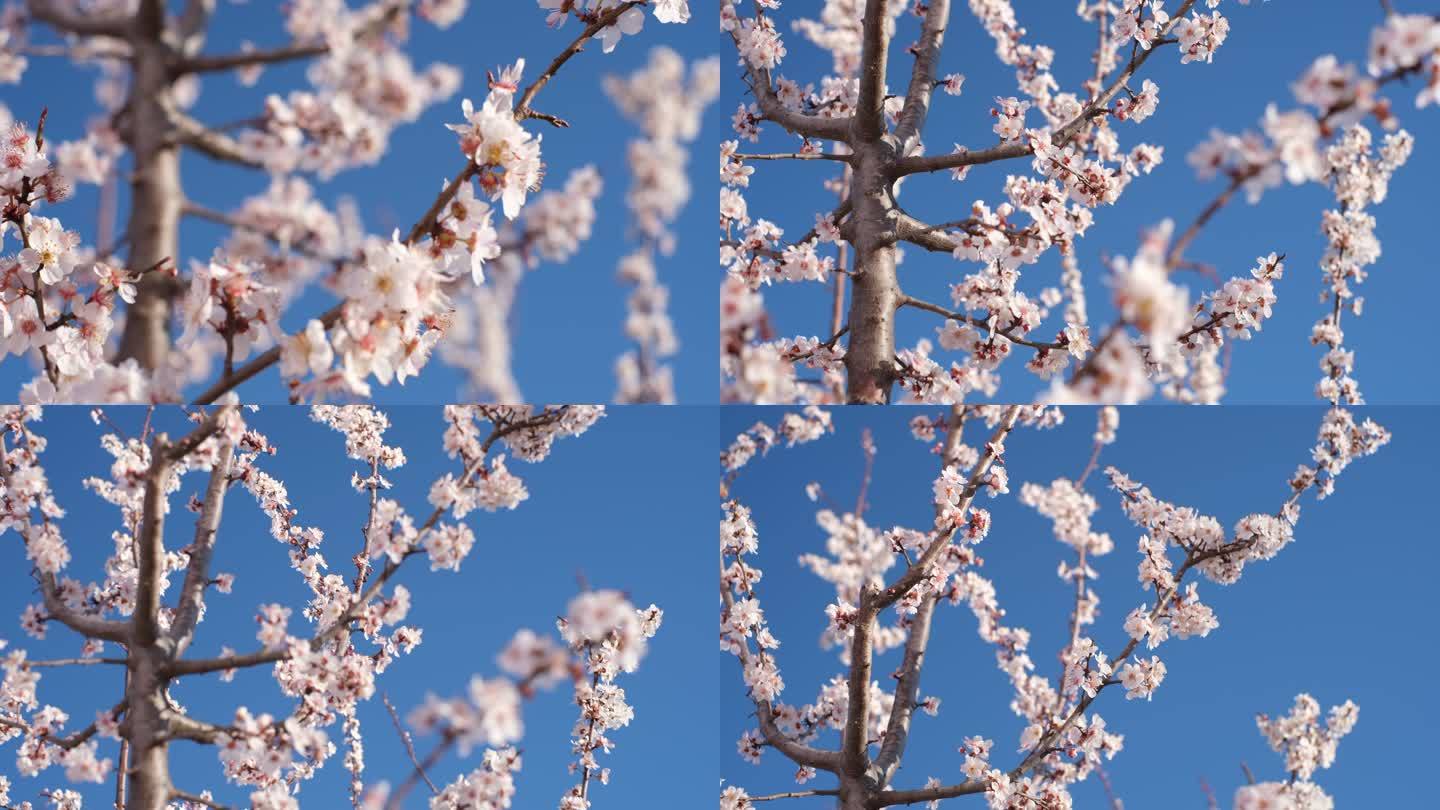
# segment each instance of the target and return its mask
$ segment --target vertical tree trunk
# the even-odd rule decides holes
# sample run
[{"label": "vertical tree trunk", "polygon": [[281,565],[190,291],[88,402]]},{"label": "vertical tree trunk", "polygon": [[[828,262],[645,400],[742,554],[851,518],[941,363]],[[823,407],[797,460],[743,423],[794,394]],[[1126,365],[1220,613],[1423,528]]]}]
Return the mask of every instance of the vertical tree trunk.
[{"label": "vertical tree trunk", "polygon": [[894,318],[900,297],[895,262],[893,207],[889,197],[888,162],[889,145],[880,141],[856,148],[856,164],[851,189],[853,228],[850,237],[856,251],[849,318],[851,336],[845,359],[847,374],[847,400],[852,403],[888,404],[894,376],[895,339]]},{"label": "vertical tree trunk", "polygon": [[837,804],[837,810],[869,810],[868,805],[870,794],[863,780],[846,778],[842,777],[839,800]]},{"label": "vertical tree trunk", "polygon": [[133,669],[130,680],[128,722],[130,730],[132,776],[129,783],[130,791],[125,810],[164,810],[173,795],[168,766],[168,742],[164,732],[166,728],[164,686],[159,670],[162,660],[159,650],[151,648],[133,650],[131,660]]},{"label": "vertical tree trunk", "polygon": [[[170,80],[167,72],[168,48],[157,35],[152,37],[142,27],[132,39],[133,56],[132,85],[125,131],[134,162],[128,225],[128,268],[133,272],[149,270],[167,259],[173,267],[178,258],[178,234],[183,198],[179,172],[179,147],[173,142],[167,107],[170,103]],[[170,348],[170,315],[178,284],[167,273],[148,273],[138,286],[136,301],[128,308],[118,359],[135,359],[143,369],[152,370],[162,364]]]}]

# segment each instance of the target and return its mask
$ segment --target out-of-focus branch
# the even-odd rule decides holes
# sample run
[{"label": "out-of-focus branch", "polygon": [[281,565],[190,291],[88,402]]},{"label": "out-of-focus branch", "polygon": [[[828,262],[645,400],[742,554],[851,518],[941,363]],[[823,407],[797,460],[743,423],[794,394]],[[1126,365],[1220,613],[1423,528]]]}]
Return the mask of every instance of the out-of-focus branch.
[{"label": "out-of-focus branch", "polygon": [[734,154],[734,158],[739,161],[754,160],[774,161],[779,160],[827,160],[841,162],[848,164],[853,163],[853,156],[848,154],[841,154],[821,152],[804,152],[800,153],[750,154]]},{"label": "out-of-focus branch", "polygon": [[292,61],[322,55],[329,52],[330,48],[327,44],[297,44],[266,50],[257,50],[232,54],[208,56],[197,56],[183,60],[175,66],[175,71],[180,74],[213,72]]},{"label": "out-of-focus branch", "polygon": [[[171,68],[176,75],[220,71],[292,61],[320,56],[330,52],[333,46],[327,41],[297,42],[272,48],[229,54],[202,56],[191,55],[177,61]],[[412,0],[397,0],[390,2],[377,4],[372,18],[355,24],[350,36],[353,40],[360,41],[381,32],[409,9]],[[214,7],[214,0],[191,0],[191,6],[201,5]],[[208,9],[204,16],[208,20]]]},{"label": "out-of-focus branch", "polygon": [[53,575],[41,572],[37,575],[45,608],[49,617],[60,622],[74,631],[84,636],[116,642],[126,642],[129,638],[129,628],[126,623],[82,614],[68,607],[60,596],[57,583]]},{"label": "out-of-focus branch", "polygon": [[[593,22],[553,60],[544,72],[522,92],[514,108],[514,114],[517,120],[533,117],[549,120],[554,117],[534,112],[528,105],[569,59],[582,50],[584,44],[603,28],[615,22],[624,11],[643,2],[629,2],[603,13]],[[474,160],[467,160],[464,167],[450,181],[408,233],[405,241],[411,245],[433,229],[437,220],[462,186],[472,178],[477,170]],[[192,405],[211,404],[222,395],[255,376],[280,360],[280,347],[273,347],[215,383],[196,398]],[[343,313],[343,302],[327,310],[318,319],[327,330],[338,323]],[[206,138],[205,144],[190,144],[203,152],[208,145],[234,143],[230,138],[201,127]],[[550,123],[565,125],[557,120]],[[222,140],[207,137],[212,135]]]},{"label": "out-of-focus branch", "polygon": [[214,159],[251,168],[264,168],[264,164],[250,154],[233,138],[226,134],[209,128],[197,120],[177,110],[172,110],[170,113],[178,142]]},{"label": "out-of-focus branch", "polygon": [[103,15],[97,16],[74,14],[58,7],[48,0],[27,0],[26,7],[29,14],[35,19],[66,33],[88,36],[104,36],[123,37],[131,19],[124,15]]}]

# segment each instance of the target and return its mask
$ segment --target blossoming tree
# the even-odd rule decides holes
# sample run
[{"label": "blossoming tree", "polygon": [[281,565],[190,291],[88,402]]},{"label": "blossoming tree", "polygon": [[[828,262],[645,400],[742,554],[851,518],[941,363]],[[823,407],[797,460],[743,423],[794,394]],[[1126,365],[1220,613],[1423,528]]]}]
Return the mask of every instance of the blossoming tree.
[{"label": "blossoming tree", "polygon": [[[1052,74],[1055,50],[1030,36],[1009,0],[969,0],[973,22],[992,38],[998,60],[1014,70],[1018,92],[992,87],[993,142],[933,150],[953,139],[927,123],[935,106],[974,88],[961,73],[941,74],[942,53],[959,4],[946,0],[829,0],[815,4],[725,0],[721,24],[738,55],[745,94],[733,119],[735,137],[721,148],[721,371],[727,399],[754,402],[888,402],[899,393],[912,401],[950,403],[998,393],[1000,365],[1014,353],[1024,358],[1026,370],[1051,382],[1047,400],[1130,403],[1158,393],[1179,401],[1216,402],[1225,394],[1228,349],[1262,329],[1282,285],[1284,239],[1270,232],[1254,267],[1216,270],[1192,256],[1192,246],[1217,213],[1243,191],[1252,203],[1281,182],[1328,184],[1339,202],[1321,218],[1330,249],[1321,260],[1327,311],[1316,323],[1311,342],[1327,349],[1320,396],[1359,397],[1346,378],[1354,355],[1343,344],[1342,316],[1361,311],[1356,288],[1380,254],[1368,205],[1383,201],[1390,175],[1409,157],[1412,139],[1398,124],[1391,86],[1419,76],[1421,89],[1406,91],[1420,108],[1435,101],[1440,82],[1440,21],[1426,13],[1398,13],[1390,2],[1378,4],[1365,70],[1321,55],[1293,85],[1297,109],[1268,108],[1258,133],[1213,133],[1187,156],[1202,181],[1223,177],[1224,188],[1197,212],[1166,213],[1189,223],[1178,230],[1168,218],[1154,227],[1130,259],[1111,259],[1104,273],[1083,267],[1075,247],[1097,218],[1166,157],[1162,144],[1122,141],[1156,111],[1161,90],[1145,71],[1161,59],[1210,64],[1234,25],[1246,25],[1247,0],[1084,0],[1072,6],[1096,40],[1087,76]],[[836,202],[832,209],[799,215],[773,212],[744,194],[767,161],[807,161]],[[939,181],[993,187],[991,164],[1007,169],[1000,196],[922,220],[903,205],[902,187]],[[823,327],[776,323],[760,290],[784,282],[829,287],[813,308]],[[925,300],[905,292],[900,262],[915,251],[945,254],[960,264],[910,257],[905,266],[925,275],[954,266],[949,303]],[[791,32],[831,57],[829,71],[817,76],[783,75]],[[937,318],[935,339],[896,347],[897,318]],[[1086,303],[1098,280],[1109,284],[1115,317],[1109,324],[1092,323]],[[1050,256],[1059,267],[1059,284],[1026,282],[1021,270]],[[1214,287],[1196,296],[1175,277],[1180,270],[1200,270]],[[1386,131],[1381,144],[1368,127]]]},{"label": "blossoming tree", "polygon": [[[543,131],[586,126],[546,112],[542,93],[585,50],[611,51],[652,17],[660,23],[685,23],[690,15],[686,0],[540,0],[532,25],[558,28],[554,57],[520,59],[463,85],[484,98],[459,105],[465,119],[451,125],[461,155],[435,172],[449,176],[428,208],[406,218],[413,226],[381,236],[364,232],[353,204],[324,203],[310,181],[384,160],[391,133],[462,89],[460,70],[447,64],[416,65],[408,49],[412,26],[458,27],[493,24],[465,17],[468,0],[304,0],[284,4],[280,14],[289,42],[216,54],[207,46],[216,0],[31,1],[8,6],[0,30],[0,82],[27,82],[26,108],[6,113],[0,188],[5,259],[0,284],[0,334],[4,354],[32,360],[39,372],[21,394],[33,402],[177,401],[186,393],[206,404],[276,365],[288,388],[267,398],[368,397],[372,384],[403,383],[424,367],[439,344],[481,397],[523,402],[511,372],[508,315],[521,278],[539,263],[571,260],[592,233],[602,182],[592,165],[546,179],[546,155],[552,148],[586,153],[571,140],[545,141]],[[644,127],[647,147],[631,150],[635,190],[631,203],[646,241],[637,256],[669,250],[666,231],[689,192],[668,182],[662,194],[644,190],[684,169],[684,143],[696,136],[699,114],[718,93],[718,65],[698,61],[687,79],[685,59],[667,48],[640,77],[609,79],[610,95]],[[619,399],[662,400],[672,396],[660,361],[673,350],[662,286],[640,272],[634,259],[627,280],[642,285],[626,329],[645,350],[622,361]],[[67,98],[47,97],[42,61],[53,57],[100,68],[95,91],[102,107],[79,140],[60,142],[46,131],[45,105],[78,119]],[[202,76],[227,75],[249,86],[266,81],[265,68],[305,63],[303,87],[276,86],[259,109],[239,112],[236,121],[203,122],[191,113]],[[212,202],[181,174],[185,153],[259,172],[271,181],[260,195]],[[102,187],[96,234],[67,229],[64,202],[78,182]],[[180,255],[183,223],[219,223],[225,236],[200,255]],[[291,311],[311,288],[324,288],[339,301],[324,311]],[[641,105],[636,93],[664,94],[664,101]],[[124,179],[129,191],[120,210],[115,186]]]},{"label": "blossoming tree", "polygon": [[[739,755],[757,764],[762,757],[783,757],[794,764],[797,783],[820,779],[821,787],[752,794],[742,783],[722,788],[721,810],[741,810],[784,797],[831,796],[843,810],[880,808],[979,797],[995,810],[1057,810],[1073,807],[1072,789],[1122,750],[1123,738],[1099,713],[1104,701],[1123,691],[1126,700],[1149,699],[1166,678],[1167,667],[1157,650],[1178,640],[1208,636],[1221,622],[1202,596],[1200,580],[1233,586],[1251,566],[1268,565],[1293,541],[1305,496],[1328,497],[1349,463],[1375,452],[1391,439],[1386,429],[1343,408],[1326,409],[1308,464],[1300,466],[1288,482],[1289,495],[1271,512],[1237,515],[1230,526],[1196,509],[1168,501],[1114,467],[1102,468],[1112,496],[1137,530],[1139,604],[1121,620],[1098,622],[1097,559],[1114,551],[1116,541],[1092,523],[1101,496],[1094,492],[1106,446],[1116,441],[1121,416],[1115,407],[1100,408],[1090,457],[1074,459],[1074,474],[1016,486],[1019,501],[1052,522],[1054,537],[1067,549],[1057,573],[1073,596],[1058,657],[1058,678],[1045,675],[1031,653],[1031,632],[1008,619],[1001,597],[1007,585],[983,575],[985,540],[996,528],[982,500],[1012,494],[1012,476],[1032,474],[1007,464],[1006,442],[1013,431],[1055,428],[1068,414],[1059,406],[956,405],[945,414],[914,416],[909,429],[939,460],[930,513],[913,525],[881,528],[866,521],[875,444],[864,434],[865,467],[854,508],[836,506],[818,481],[805,486],[809,499],[824,502],[816,520],[826,539],[823,548],[800,556],[800,565],[835,589],[832,601],[817,613],[821,647],[838,651],[839,672],[803,702],[785,699],[793,688],[782,676],[780,643],[760,596],[767,586],[759,562],[764,527],[743,500],[754,483],[773,491],[777,476],[755,483],[746,469],[775,448],[822,439],[831,429],[831,414],[817,406],[748,428],[722,454],[720,648],[737,658],[756,723],[739,740]],[[939,715],[940,699],[923,695],[921,680],[974,683],[975,672],[930,671],[943,656],[931,631],[933,618],[948,605],[967,607],[1014,696],[1009,705],[1024,727],[1017,740],[996,740],[979,730],[953,729],[960,779],[944,780],[903,768],[917,714]],[[1338,741],[1356,724],[1357,708],[1347,701],[1321,723],[1317,702],[1303,694],[1285,719],[1260,718],[1260,730],[1285,759],[1286,779],[1241,785],[1234,796],[1236,809],[1328,810],[1333,806],[1313,776],[1333,763]]]},{"label": "blossoming tree", "polygon": [[[572,732],[574,784],[557,801],[563,810],[584,810],[608,772],[600,757],[615,745],[611,735],[634,716],[618,680],[638,667],[662,618],[657,606],[637,610],[620,591],[585,589],[568,604],[553,635],[521,629],[498,655],[501,676],[472,678],[466,694],[448,700],[430,696],[409,714],[408,725],[384,697],[395,726],[412,761],[376,763],[383,775],[373,778],[366,759],[358,706],[375,698],[378,678],[422,641],[422,628],[405,623],[413,601],[427,598],[393,582],[397,572],[427,563],[433,573],[475,565],[473,513],[515,509],[528,495],[524,481],[506,468],[506,453],[530,463],[545,460],[558,440],[582,434],[604,415],[601,406],[453,406],[445,409],[444,450],[456,467],[433,482],[423,512],[414,512],[386,494],[407,453],[386,443],[387,416],[366,406],[317,406],[310,415],[343,435],[357,507],[358,544],[328,564],[324,550],[341,539],[305,521],[278,475],[283,454],[232,402],[192,414],[188,433],[168,436],[162,426],[186,423],[177,409],[151,410],[138,433],[126,434],[100,410],[95,417],[116,428],[101,441],[113,460],[108,473],[85,479],[85,486],[118,509],[113,549],[95,581],[74,573],[62,506],[51,489],[41,409],[11,406],[0,412],[0,532],[19,538],[39,595],[21,623],[38,640],[57,631],[79,638],[73,658],[45,660],[0,640],[0,746],[11,752],[23,780],[0,779],[0,806],[79,810],[82,796],[69,783],[115,781],[116,808],[188,810],[222,806],[215,789],[223,779],[247,790],[254,808],[298,808],[300,788],[341,750],[355,808],[397,808],[423,782],[432,808],[490,810],[511,807],[524,702],[539,690],[569,685],[579,714]],[[221,518],[236,509],[232,493],[252,496],[309,593],[308,603],[258,605],[254,640],[205,636],[207,606],[236,587],[235,576],[211,566],[217,544],[228,542]],[[177,701],[176,684],[206,679],[226,681],[251,668],[268,668],[283,697],[270,711],[237,705],[230,716],[205,717]],[[114,667],[125,674],[102,707],[49,703],[42,674],[70,667]],[[171,746],[178,740],[213,746],[221,766],[209,776],[171,770]],[[193,538],[182,544],[165,528],[178,493],[196,516]],[[451,749],[473,761],[465,773],[441,779],[434,764]],[[437,740],[422,762],[409,729]],[[103,739],[119,740],[118,762],[99,754]],[[221,644],[219,655],[201,656],[191,650]],[[317,800],[336,807],[346,799],[331,795]],[[37,791],[31,777],[52,783]]]}]

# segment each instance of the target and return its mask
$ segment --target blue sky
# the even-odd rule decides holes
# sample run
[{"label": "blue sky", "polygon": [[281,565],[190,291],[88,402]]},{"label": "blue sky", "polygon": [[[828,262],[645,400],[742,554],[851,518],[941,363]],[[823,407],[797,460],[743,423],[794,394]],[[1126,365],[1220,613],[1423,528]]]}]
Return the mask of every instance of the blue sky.
[{"label": "blue sky", "polygon": [[[1394,432],[1394,443],[1346,470],[1331,501],[1305,500],[1296,540],[1273,561],[1252,566],[1233,587],[1201,583],[1201,598],[1213,607],[1221,624],[1208,638],[1166,642],[1158,651],[1169,673],[1151,702],[1123,700],[1123,693],[1103,694],[1095,708],[1127,742],[1107,770],[1126,808],[1205,808],[1204,778],[1227,808],[1247,763],[1261,779],[1281,779],[1283,764],[1254,728],[1255,713],[1285,714],[1297,692],[1310,691],[1325,707],[1353,698],[1360,706],[1360,724],[1340,745],[1336,766],[1316,778],[1342,807],[1400,806],[1414,801],[1412,786],[1376,775],[1427,768],[1427,754],[1397,742],[1440,720],[1436,697],[1424,688],[1440,659],[1430,638],[1429,571],[1413,561],[1429,549],[1428,471],[1439,448],[1428,410],[1394,407],[1362,410]],[[732,490],[752,510],[760,535],[761,600],[781,645],[779,660],[789,702],[809,703],[822,682],[841,670],[836,656],[817,647],[833,588],[795,564],[799,553],[824,550],[804,486],[816,479],[839,504],[853,505],[861,474],[860,431],[869,425],[879,446],[866,519],[872,526],[921,525],[928,521],[935,459],[905,428],[914,412],[851,410],[835,413],[837,434],[754,461]],[[1246,513],[1273,511],[1288,493],[1284,481],[1306,457],[1322,412],[1316,407],[1191,409],[1123,408],[1118,441],[1102,457],[1168,499],[1216,516],[1227,528]],[[960,782],[960,738],[976,734],[994,739],[996,767],[1013,767],[1021,722],[1007,708],[1012,693],[967,609],[946,607],[937,613],[920,693],[942,697],[939,717],[917,716],[897,786],[920,787],[929,776]],[[1032,631],[1031,654],[1043,674],[1059,669],[1054,655],[1066,640],[1071,590],[1055,576],[1056,566],[1074,554],[1053,538],[1050,522],[1011,496],[984,501],[993,514],[993,530],[978,548],[1010,624]],[[1092,478],[1090,489],[1100,503],[1095,529],[1110,532],[1117,549],[1097,562],[1100,616],[1090,633],[1106,651],[1124,644],[1123,617],[1142,600],[1135,579],[1137,529],[1121,514],[1114,494]],[[1011,486],[1079,475],[1090,450],[1095,411],[1075,407],[1061,428],[1043,434],[1021,428],[1006,443]],[[793,766],[772,751],[757,768],[740,760],[733,745],[753,720],[737,663],[721,654],[721,776],[755,794],[793,789]],[[774,412],[745,407],[722,414],[722,445],[759,419],[775,422]],[[1077,807],[1106,807],[1098,781],[1075,790]],[[900,661],[894,650],[877,659],[875,672],[890,673]],[[983,804],[974,798],[950,800],[956,808]],[[833,787],[822,775],[809,787]]]},{"label": "blue sky", "polygon": [[[614,733],[613,782],[591,794],[599,807],[643,807],[651,795],[704,795],[713,789],[717,756],[713,616],[711,602],[696,595],[713,592],[713,553],[697,539],[714,531],[708,516],[713,488],[711,432],[695,429],[694,416],[675,409],[629,408],[614,412],[579,438],[565,439],[541,465],[512,462],[512,472],[525,478],[531,497],[513,512],[470,516],[478,543],[458,574],[417,566],[396,578],[412,592],[410,623],[424,627],[424,642],[378,679],[403,716],[431,691],[446,697],[463,693],[472,674],[496,677],[494,657],[520,627],[547,634],[578,590],[579,573],[594,587],[623,589],[639,607],[655,602],[665,610],[664,623],[639,671],[620,680],[637,714],[631,725]],[[308,591],[286,562],[286,550],[269,537],[267,520],[242,489],[228,497],[214,569],[237,574],[233,595],[213,597],[191,654],[213,656],[225,644],[244,650],[256,647],[254,614],[257,604],[276,601],[297,606],[291,631],[304,633],[299,610]],[[364,512],[363,496],[351,491],[342,437],[295,409],[273,408],[248,417],[280,447],[267,469],[285,481],[302,522],[327,531],[325,553],[331,565],[348,570]],[[68,572],[82,579],[96,579],[119,513],[80,486],[81,477],[107,474],[109,460],[84,409],[51,409],[39,429],[51,439],[49,474],[60,504],[70,512],[61,523],[75,558]],[[569,733],[576,717],[566,689],[543,693],[525,705],[524,770],[519,774],[517,807],[554,807],[568,785]],[[406,449],[410,462],[392,475],[395,497],[413,512],[425,511],[429,483],[453,465],[441,449],[442,418],[438,408],[396,407],[388,438]],[[293,704],[278,691],[267,667],[244,672],[228,687],[211,676],[182,684],[173,694],[198,717],[227,722],[237,704],[282,715]],[[37,658],[74,655],[78,637],[56,626],[44,643],[26,638],[17,623],[21,609],[36,597],[20,545],[12,534],[5,545],[6,587],[0,590],[1,636]],[[122,674],[113,666],[45,671],[40,697],[69,711],[77,728],[119,698]],[[360,710],[367,741],[368,780],[399,780],[408,773],[408,761],[378,694]],[[174,780],[183,789],[219,788],[218,797],[240,807],[246,794],[223,784],[214,749],[181,742],[172,746]],[[345,773],[338,755],[300,795],[306,807],[348,807]],[[13,743],[0,750],[0,773],[11,777],[17,802],[64,781],[58,769],[31,780],[15,775]],[[168,547],[182,546],[194,525],[182,499],[204,488],[204,476],[191,476],[173,499]],[[450,755],[431,775],[442,784],[479,765],[479,751],[463,762]],[[139,430],[141,410],[109,409],[110,414],[127,432]],[[86,806],[101,807],[114,783],[85,788]],[[186,431],[174,410],[158,418],[173,437]],[[106,740],[101,755],[115,758],[118,744]],[[434,740],[416,738],[422,757]],[[421,806],[422,786],[409,805]]]},{"label": "blue sky", "polygon": [[[514,316],[514,368],[521,390],[530,401],[608,401],[614,393],[613,362],[629,345],[622,332],[626,291],[615,282],[616,261],[634,248],[624,194],[631,180],[624,147],[639,131],[616,110],[599,85],[601,75],[630,73],[647,63],[650,48],[664,44],[694,60],[716,52],[713,31],[700,13],[688,25],[661,25],[649,13],[642,34],[624,39],[613,53],[603,55],[597,42],[575,58],[539,96],[536,107],[572,122],[570,130],[543,128],[548,188],[560,188],[572,170],[593,162],[606,180],[593,239],[566,265],[544,265],[525,279]],[[396,227],[408,230],[460,164],[454,136],[442,125],[462,120],[460,99],[485,97],[485,72],[525,57],[528,78],[535,75],[582,30],[573,20],[559,30],[547,28],[544,13],[533,1],[472,2],[464,20],[444,32],[416,20],[410,50],[417,67],[444,61],[463,70],[460,93],[392,135],[390,153],[380,165],[355,169],[317,187],[319,196],[330,203],[347,194],[357,200],[369,231],[386,236]],[[679,237],[679,251],[656,268],[671,291],[670,308],[682,349],[672,361],[680,401],[713,401],[715,342],[718,319],[713,285],[691,283],[688,257],[711,237],[715,186],[714,171],[703,150],[691,160],[692,201],[673,229]],[[76,69],[57,59],[34,57],[22,84],[0,86],[0,99],[18,119],[33,122],[41,106],[48,105],[50,138],[74,139],[94,112],[91,69]],[[244,88],[230,74],[204,77],[202,97],[192,112],[204,122],[227,122],[257,114],[266,93],[304,86],[303,66],[291,65],[268,69],[258,88]],[[229,208],[266,187],[265,176],[186,153],[181,167],[186,189],[198,202],[213,208]],[[282,18],[265,3],[240,4],[220,2],[207,51],[231,53],[247,38],[262,46],[286,42]],[[453,400],[461,395],[461,376],[436,364],[418,382],[373,389],[377,402],[429,403]],[[84,186],[74,200],[53,212],[93,244],[97,190]],[[206,258],[223,235],[221,227],[191,220],[183,228],[181,248],[185,258]],[[244,386],[247,401],[285,401],[277,371]],[[331,306],[329,294],[318,290],[292,307],[288,328]],[[12,358],[0,370],[0,390],[12,391],[34,374]],[[704,131],[717,132],[725,125],[717,105],[712,105]]]},{"label": "blue sky", "polygon": [[[1231,21],[1230,35],[1211,64],[1181,65],[1173,46],[1151,58],[1142,70],[1161,87],[1158,112],[1140,125],[1121,124],[1122,145],[1144,141],[1165,146],[1165,162],[1150,175],[1138,178],[1115,205],[1096,210],[1096,224],[1079,244],[1093,325],[1113,319],[1101,257],[1133,255],[1142,230],[1170,216],[1182,230],[1223,187],[1223,179],[1199,184],[1184,157],[1214,126],[1231,132],[1256,128],[1268,102],[1283,110],[1297,106],[1288,87],[1318,56],[1329,53],[1364,66],[1371,29],[1381,20],[1381,4],[1362,0],[1276,0],[1244,6],[1228,1],[1221,9]],[[1307,343],[1311,327],[1320,315],[1320,212],[1334,204],[1329,190],[1313,185],[1272,189],[1254,208],[1239,198],[1220,214],[1188,252],[1190,257],[1217,266],[1222,277],[1247,275],[1256,257],[1274,251],[1289,255],[1274,315],[1256,339],[1235,349],[1227,403],[1292,403],[1312,401],[1320,354]],[[1432,375],[1415,374],[1412,360],[1394,347],[1428,342],[1429,325],[1417,305],[1440,294],[1428,234],[1433,218],[1430,184],[1440,173],[1440,155],[1432,142],[1440,132],[1434,109],[1414,110],[1415,84],[1394,88],[1390,95],[1402,123],[1416,138],[1415,155],[1393,180],[1388,200],[1373,209],[1384,254],[1360,293],[1366,298],[1364,318],[1347,320],[1347,344],[1357,351],[1357,375],[1370,402],[1409,403],[1432,401],[1440,391]],[[995,143],[989,111],[996,97],[1017,94],[1012,70],[994,58],[994,46],[962,3],[955,3],[938,74],[961,73],[967,77],[961,97],[937,95],[925,134],[928,153],[948,152],[955,142],[977,147]],[[813,226],[813,212],[834,210],[836,199],[819,184],[837,173],[833,163],[759,162],[748,193],[751,216],[772,219],[795,238]],[[976,198],[1000,204],[1006,174],[1030,171],[1027,161],[973,167],[965,184],[956,185],[946,172],[906,180],[899,200],[910,214],[933,223],[962,218]],[[1079,76],[1090,76],[1095,29],[1074,15],[1075,3],[1015,3],[1027,40],[1056,48],[1054,74],[1067,92],[1077,90]],[[781,335],[829,336],[830,295],[812,284],[767,287],[766,300]],[[899,281],[907,294],[950,306],[948,288],[967,272],[967,265],[916,248],[907,250]],[[814,81],[830,70],[831,58],[789,29],[789,21],[805,14],[811,3],[786,3],[780,16],[789,53],[778,72],[803,83]],[[901,52],[918,34],[918,22],[906,15],[892,47],[890,90],[903,91],[912,60]],[[934,338],[939,316],[912,310],[898,314],[897,346],[912,346],[920,337]],[[1013,360],[1002,367],[1001,397],[1028,398],[1045,385]],[[1023,270],[1022,289],[1032,294],[1058,283],[1060,266],[1054,254]],[[759,144],[742,144],[744,152],[791,152],[798,142],[777,128],[769,128]],[[727,73],[726,112],[749,100],[734,71]],[[1194,297],[1210,289],[1210,282],[1193,272],[1183,276]],[[1396,0],[1401,12],[1429,12],[1427,4]]]}]

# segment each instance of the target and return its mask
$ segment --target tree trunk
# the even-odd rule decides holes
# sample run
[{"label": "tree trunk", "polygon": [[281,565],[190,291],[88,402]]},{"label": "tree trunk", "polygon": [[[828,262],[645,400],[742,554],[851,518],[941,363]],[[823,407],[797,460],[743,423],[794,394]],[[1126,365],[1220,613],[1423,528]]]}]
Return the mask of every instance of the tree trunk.
[{"label": "tree trunk", "polygon": [[856,161],[851,193],[853,227],[850,238],[855,250],[855,264],[849,320],[851,335],[845,359],[847,374],[847,399],[850,403],[879,404],[888,403],[895,374],[894,365],[895,351],[894,318],[901,297],[896,272],[894,239],[896,214],[890,199],[888,172],[890,145],[882,142],[861,145],[856,151]]},{"label": "tree trunk", "polygon": [[164,810],[173,795],[168,765],[168,743],[165,732],[167,723],[163,681],[159,673],[162,657],[157,649],[135,650],[131,659],[133,670],[130,677],[128,722],[130,734],[132,775],[129,782],[130,790],[125,810]]},{"label": "tree trunk", "polygon": [[838,810],[868,810],[868,804],[870,796],[870,792],[864,780],[847,778],[842,776],[839,799],[836,806]]},{"label": "tree trunk", "polygon": [[[178,259],[178,235],[183,199],[179,170],[179,147],[173,142],[168,112],[170,83],[166,65],[168,48],[159,38],[151,39],[142,35],[131,38],[134,52],[131,92],[125,134],[134,160],[128,227],[128,268],[133,272],[148,271],[166,260],[173,269]],[[138,286],[136,301],[128,307],[118,360],[135,359],[143,369],[152,370],[163,364],[170,348],[170,316],[178,285],[168,273],[150,272]]]}]

